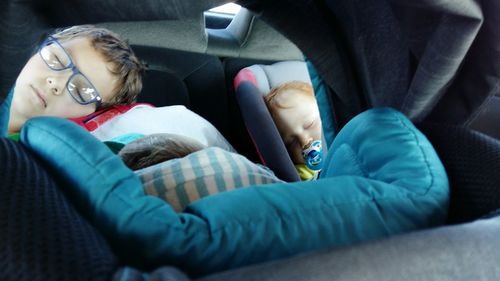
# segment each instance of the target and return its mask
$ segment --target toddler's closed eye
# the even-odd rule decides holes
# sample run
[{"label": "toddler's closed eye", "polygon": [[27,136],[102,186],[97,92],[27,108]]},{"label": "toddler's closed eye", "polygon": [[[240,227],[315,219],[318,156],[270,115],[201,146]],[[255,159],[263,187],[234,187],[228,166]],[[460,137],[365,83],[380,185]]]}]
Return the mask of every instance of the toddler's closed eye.
[{"label": "toddler's closed eye", "polygon": [[303,128],[308,129],[310,128],[315,124],[316,120],[316,119],[313,119],[313,120],[305,124],[307,125]]}]

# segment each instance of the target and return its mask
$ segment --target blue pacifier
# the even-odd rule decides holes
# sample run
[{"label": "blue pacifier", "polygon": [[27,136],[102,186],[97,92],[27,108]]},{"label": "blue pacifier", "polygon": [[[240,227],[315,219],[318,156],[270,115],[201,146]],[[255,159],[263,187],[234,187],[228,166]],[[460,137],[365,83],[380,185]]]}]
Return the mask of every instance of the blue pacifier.
[{"label": "blue pacifier", "polygon": [[306,166],[310,169],[314,171],[318,171],[322,169],[323,165],[322,158],[323,154],[322,149],[322,145],[321,140],[316,140],[311,143],[309,147],[305,148],[302,153],[306,163]]}]

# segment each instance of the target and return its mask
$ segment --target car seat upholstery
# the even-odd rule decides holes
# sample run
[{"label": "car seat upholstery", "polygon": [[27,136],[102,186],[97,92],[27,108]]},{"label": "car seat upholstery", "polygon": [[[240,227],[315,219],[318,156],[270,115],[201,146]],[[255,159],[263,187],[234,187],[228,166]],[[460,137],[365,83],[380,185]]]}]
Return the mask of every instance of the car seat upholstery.
[{"label": "car seat upholstery", "polygon": [[430,139],[446,169],[450,182],[450,198],[449,223],[455,223],[466,222],[489,214],[500,208],[500,141],[479,132],[459,126],[435,123],[423,123],[418,126],[426,136]]},{"label": "car seat upholstery", "polygon": [[65,280],[69,281],[88,280],[109,280],[112,274],[118,267],[118,260],[100,233],[82,217],[59,187],[55,179],[48,171],[50,167],[45,167],[22,145],[4,138],[0,138],[0,157],[3,163],[0,167],[0,235],[0,280],[6,281],[11,280]]},{"label": "car seat upholstery", "polygon": [[[500,280],[500,272],[498,262],[500,258],[498,235],[500,231],[500,215],[493,218],[475,221],[471,223],[437,228],[413,233],[339,249],[332,249],[314,252],[288,259],[223,272],[198,279],[196,281],[229,281],[233,280],[246,281],[351,281],[365,280],[376,281],[410,281],[437,280],[441,281]],[[157,276],[161,274],[154,272]]]},{"label": "car seat upholstery", "polygon": [[[271,65],[254,65],[244,68],[237,74],[234,80],[234,85],[237,99],[243,119],[257,151],[262,163],[272,169],[278,177],[286,181],[298,181],[300,180],[296,170],[264,101],[263,97],[269,93],[272,88],[289,81],[303,81],[311,84],[311,82],[306,63],[301,61],[284,61],[275,63]],[[325,158],[328,150],[328,146],[323,133],[323,158]]]}]

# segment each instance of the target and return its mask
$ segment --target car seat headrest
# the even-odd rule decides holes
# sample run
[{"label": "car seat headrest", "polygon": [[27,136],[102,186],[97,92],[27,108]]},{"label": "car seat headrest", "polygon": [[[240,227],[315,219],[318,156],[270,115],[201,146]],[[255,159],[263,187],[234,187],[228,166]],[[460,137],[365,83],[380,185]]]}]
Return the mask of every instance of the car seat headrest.
[{"label": "car seat headrest", "polygon": [[271,65],[253,65],[245,68],[235,77],[235,89],[237,89],[236,81],[245,80],[250,81],[254,83],[260,92],[264,95],[268,93],[272,88],[289,81],[302,81],[311,84],[311,82],[307,68],[306,63],[301,61],[281,61],[283,62],[278,62]]},{"label": "car seat headrest", "polygon": [[[309,75],[306,63],[301,61],[284,61],[275,63],[271,65],[252,65],[241,70],[235,77],[234,82],[236,96],[244,122],[260,158],[263,164],[267,165],[281,179],[287,181],[298,181],[300,179],[283,141],[264,101],[263,97],[269,93],[271,89],[284,83],[292,81],[301,81],[312,85]],[[323,159],[326,155],[327,151],[326,142],[322,135],[323,151]]]}]

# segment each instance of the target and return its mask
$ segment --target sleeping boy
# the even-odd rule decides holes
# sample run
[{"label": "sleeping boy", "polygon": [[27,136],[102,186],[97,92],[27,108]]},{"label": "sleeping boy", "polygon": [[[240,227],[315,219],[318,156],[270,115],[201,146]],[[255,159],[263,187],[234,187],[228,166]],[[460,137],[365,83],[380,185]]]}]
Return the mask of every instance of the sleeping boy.
[{"label": "sleeping boy", "polygon": [[313,89],[311,85],[305,82],[297,81],[292,81],[280,85],[272,89],[265,97],[265,102],[277,127],[292,160],[302,180],[311,180],[316,179],[322,166],[322,125],[319,111]]},{"label": "sleeping boy", "polygon": [[[15,83],[10,104],[4,103],[0,113],[8,117],[8,124],[0,124],[0,134],[8,133],[10,139],[17,139],[20,129],[28,119],[39,116],[51,116],[67,118],[73,120],[93,114],[96,110],[110,108],[115,105],[131,104],[135,101],[142,88],[142,76],[146,66],[140,61],[126,42],[110,30],[89,25],[83,25],[63,29],[47,37],[24,66]],[[191,135],[197,137],[193,140],[182,136],[171,136],[160,140],[159,135],[143,139],[141,149],[145,149],[147,144],[151,144],[151,151],[158,148],[159,144],[169,145],[163,151],[186,149],[193,152],[199,149],[201,144],[192,144],[198,139],[208,139],[208,145],[221,140],[222,136],[204,120],[183,107],[171,107],[158,113],[162,109],[150,107],[138,106],[132,109],[128,116],[141,114],[145,111],[154,112],[156,117],[180,117],[191,122]],[[144,122],[144,118],[131,118],[125,120],[127,127],[133,126],[134,122]],[[164,153],[142,161],[158,161],[160,155],[166,160],[170,158]],[[113,130],[107,130],[106,135],[92,134],[101,140],[105,140]],[[199,137],[206,131],[211,133],[211,138]],[[131,149],[127,154],[127,163],[131,163]],[[180,147],[180,140],[185,141],[185,145]],[[139,147],[132,145],[136,152]],[[227,144],[228,150],[233,149]],[[170,115],[166,116],[166,110]],[[143,150],[141,156],[147,150]],[[150,143],[154,140],[155,144]]]},{"label": "sleeping boy", "polygon": [[92,113],[97,109],[106,107],[116,104],[126,104],[134,102],[142,87],[142,80],[141,75],[145,68],[136,56],[127,43],[114,33],[106,29],[87,25],[71,27],[57,32],[48,37],[39,47],[37,51],[28,61],[17,78],[13,91],[7,128],[0,128],[2,134],[7,132],[14,136],[28,119],[38,116],[55,116],[67,118],[73,118],[82,117]]}]

